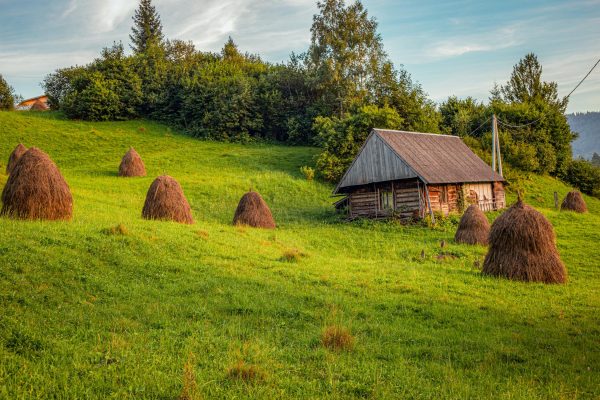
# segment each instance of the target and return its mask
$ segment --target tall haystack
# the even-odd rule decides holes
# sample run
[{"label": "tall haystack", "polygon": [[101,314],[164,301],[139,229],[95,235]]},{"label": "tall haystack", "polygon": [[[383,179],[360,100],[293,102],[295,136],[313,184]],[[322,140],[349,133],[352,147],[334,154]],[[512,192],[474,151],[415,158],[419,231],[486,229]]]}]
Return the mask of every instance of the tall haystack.
[{"label": "tall haystack", "polygon": [[190,224],[194,224],[190,206],[178,182],[170,176],[164,175],[155,179],[148,191],[142,213],[142,218],[153,220],[171,220],[181,223]]},{"label": "tall haystack", "polygon": [[274,229],[276,225],[270,210],[268,206],[259,193],[252,191],[250,191],[242,197],[235,212],[233,223],[235,225],[245,225],[253,227],[269,229]]},{"label": "tall haystack", "polygon": [[489,239],[490,247],[485,259],[483,269],[484,274],[504,277],[514,280],[550,283],[564,283],[567,279],[567,272],[560,258],[556,247],[554,230],[550,222],[538,211],[519,200],[498,218],[492,225]]},{"label": "tall haystack", "polygon": [[24,219],[67,220],[72,217],[72,196],[68,186],[57,167],[47,154],[37,148],[32,147],[23,154],[17,162],[10,175],[2,193],[2,200],[3,204],[0,214],[13,218]]},{"label": "tall haystack", "polygon": [[10,175],[20,157],[27,151],[27,148],[21,143],[19,143],[10,155],[9,158],[6,168],[6,175]]},{"label": "tall haystack", "polygon": [[39,100],[33,103],[34,104],[30,107],[30,111],[47,111],[49,108],[47,104],[46,103]]},{"label": "tall haystack", "polygon": [[584,213],[588,211],[587,206],[583,198],[582,194],[578,191],[570,191],[566,196],[563,201],[561,205],[561,210],[574,211],[580,213]]},{"label": "tall haystack", "polygon": [[466,210],[461,219],[455,235],[455,241],[458,243],[487,245],[490,231],[490,225],[488,220],[485,215],[476,204],[472,204]]},{"label": "tall haystack", "polygon": [[119,176],[124,177],[137,177],[146,176],[146,170],[143,161],[140,156],[132,146],[127,153],[123,157],[119,167]]}]

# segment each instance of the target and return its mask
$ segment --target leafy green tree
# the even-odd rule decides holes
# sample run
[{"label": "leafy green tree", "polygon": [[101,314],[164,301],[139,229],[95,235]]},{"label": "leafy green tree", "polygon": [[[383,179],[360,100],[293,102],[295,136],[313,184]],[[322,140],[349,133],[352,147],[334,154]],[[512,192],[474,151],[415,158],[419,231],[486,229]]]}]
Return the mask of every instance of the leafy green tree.
[{"label": "leafy green tree", "polygon": [[0,73],[0,110],[13,110],[15,101],[13,88],[8,84]]},{"label": "leafy green tree", "polygon": [[55,72],[47,75],[42,83],[45,92],[48,97],[48,102],[51,109],[58,110],[62,108],[62,104],[66,96],[74,89],[72,85],[77,77],[85,73],[86,67],[76,66],[56,70]]},{"label": "leafy green tree", "polygon": [[[440,121],[440,130],[445,133],[457,136],[465,137],[469,135],[474,131],[489,117],[489,113],[485,106],[471,97],[460,99],[455,96],[451,96],[444,102],[440,104],[439,108],[441,120]],[[482,129],[473,134],[479,137],[486,130]]]},{"label": "leafy green tree", "polygon": [[599,167],[600,167],[600,155],[595,152],[594,152],[592,157],[591,162],[594,166]]},{"label": "leafy green tree", "polygon": [[377,23],[374,19],[369,17],[361,2],[356,1],[347,7],[344,0],[325,0],[318,2],[319,14],[315,15],[313,20],[311,45],[308,51],[307,60],[309,67],[314,70],[318,80],[318,88],[323,99],[332,114],[341,115],[352,106],[364,104],[371,94],[383,65],[387,62],[387,56],[384,51],[381,37],[377,32]]},{"label": "leafy green tree", "polygon": [[130,36],[132,43],[131,47],[136,54],[142,53],[146,53],[148,49],[154,46],[162,46],[164,37],[162,31],[162,24],[158,13],[153,5],[151,0],[140,0],[139,6],[133,17],[134,24]]},{"label": "leafy green tree", "polygon": [[492,92],[492,97],[496,99],[501,99],[507,103],[527,103],[542,102],[554,106],[563,113],[566,109],[567,103],[567,99],[560,99],[558,95],[557,86],[556,82],[544,82],[541,77],[543,68],[539,62],[536,55],[532,53],[529,53],[513,67],[513,71],[509,80],[505,85],[498,87],[496,86]]},{"label": "leafy green tree", "polygon": [[[534,160],[525,164],[529,165],[530,171],[544,174],[548,173],[558,176],[564,176],[572,158],[571,142],[577,137],[571,130],[564,112],[568,103],[568,98],[559,99],[556,82],[544,82],[541,77],[542,68],[534,54],[528,54],[516,64],[510,78],[505,85],[495,87],[492,93],[490,108],[491,112],[496,113],[501,121],[500,128],[509,133],[516,148],[523,149],[535,148]],[[523,168],[523,161],[519,163]]]},{"label": "leafy green tree", "polygon": [[361,107],[352,113],[348,113],[341,117],[316,117],[314,129],[317,134],[317,140],[323,149],[317,159],[317,168],[322,177],[329,181],[338,181],[349,166],[373,128],[399,129],[402,125],[402,119],[394,109],[386,106],[380,107],[371,105]]}]

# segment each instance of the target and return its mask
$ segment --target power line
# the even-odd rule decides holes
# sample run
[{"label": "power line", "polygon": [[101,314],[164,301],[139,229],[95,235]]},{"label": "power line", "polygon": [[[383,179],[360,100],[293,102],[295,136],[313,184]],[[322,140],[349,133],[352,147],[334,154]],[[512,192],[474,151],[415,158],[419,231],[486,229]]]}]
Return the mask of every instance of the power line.
[{"label": "power line", "polygon": [[468,136],[471,136],[480,129],[486,124],[490,121],[491,117],[488,117],[482,124],[471,132],[470,132]]},{"label": "power line", "polygon": [[600,59],[598,59],[598,60],[594,65],[588,72],[584,77],[574,88],[566,97],[567,98],[569,98],[574,91],[582,84],[595,68],[600,62]]}]

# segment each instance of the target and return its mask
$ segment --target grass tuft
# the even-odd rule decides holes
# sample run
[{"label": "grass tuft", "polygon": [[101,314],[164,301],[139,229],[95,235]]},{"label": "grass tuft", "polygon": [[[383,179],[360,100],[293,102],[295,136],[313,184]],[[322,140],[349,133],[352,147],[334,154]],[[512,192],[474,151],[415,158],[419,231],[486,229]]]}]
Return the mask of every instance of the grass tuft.
[{"label": "grass tuft", "polygon": [[227,369],[227,375],[230,379],[241,380],[245,382],[261,382],[266,380],[266,373],[256,365],[248,364],[241,360],[240,359],[237,363]]},{"label": "grass tuft", "polygon": [[294,263],[298,262],[302,259],[308,256],[307,255],[307,254],[298,250],[299,249],[287,249],[289,250],[285,250],[279,260],[283,262],[287,262]]},{"label": "grass tuft", "polygon": [[194,364],[194,357],[191,352],[187,361],[184,365],[183,374],[183,387],[180,395],[178,400],[196,400],[201,398],[198,389],[196,381],[196,374]]},{"label": "grass tuft", "polygon": [[338,351],[350,351],[353,349],[355,340],[348,329],[345,328],[338,325],[333,325],[326,328],[322,333],[321,342],[323,346],[331,350]]},{"label": "grass tuft", "polygon": [[125,236],[129,234],[129,232],[125,225],[121,223],[117,225],[103,230],[102,233],[109,236]]}]

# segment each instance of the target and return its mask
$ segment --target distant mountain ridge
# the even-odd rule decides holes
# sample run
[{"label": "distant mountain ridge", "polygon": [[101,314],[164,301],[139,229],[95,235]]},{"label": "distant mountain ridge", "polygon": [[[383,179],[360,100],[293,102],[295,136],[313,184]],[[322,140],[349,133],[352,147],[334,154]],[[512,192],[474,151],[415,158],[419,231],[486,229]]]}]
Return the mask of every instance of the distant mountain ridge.
[{"label": "distant mountain ridge", "polygon": [[600,154],[600,112],[587,112],[583,113],[579,113],[567,114],[567,119],[572,131],[576,132],[580,135],[573,143],[573,156],[576,158],[581,156],[589,160],[592,158],[594,152]]}]

